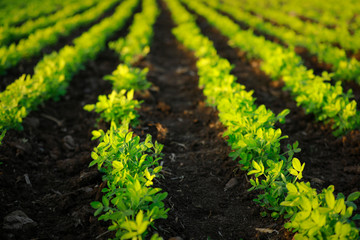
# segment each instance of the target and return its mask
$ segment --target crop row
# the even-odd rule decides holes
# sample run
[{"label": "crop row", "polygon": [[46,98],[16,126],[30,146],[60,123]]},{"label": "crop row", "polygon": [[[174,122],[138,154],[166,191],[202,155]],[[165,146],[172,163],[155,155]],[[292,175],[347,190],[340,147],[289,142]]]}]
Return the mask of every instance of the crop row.
[{"label": "crop row", "polygon": [[0,26],[11,26],[18,25],[28,20],[37,18],[45,15],[50,14],[62,8],[68,4],[70,4],[75,0],[56,0],[52,1],[32,0],[27,1],[17,0],[4,0],[0,2]]},{"label": "crop row", "polygon": [[315,38],[320,42],[331,43],[337,43],[343,48],[347,50],[357,51],[360,50],[360,42],[359,40],[360,34],[357,30],[354,34],[351,34],[345,26],[337,26],[336,28],[332,29],[327,28],[320,24],[316,23],[309,22],[305,22],[294,16],[291,16],[279,10],[275,10],[271,8],[264,8],[257,4],[251,3],[250,4],[250,0],[247,4],[241,4],[241,6],[247,10],[271,20],[279,24],[287,26],[291,29],[295,30],[298,34],[304,35]]},{"label": "crop row", "polygon": [[350,220],[356,205],[352,202],[360,196],[360,192],[353,193],[346,200],[344,195],[333,196],[334,187],[330,186],[318,194],[316,189],[311,188],[310,183],[300,182],[305,164],[301,164],[297,158],[293,158],[294,153],[299,152],[298,144],[288,145],[288,152],[280,153],[280,140],[287,136],[281,136],[281,130],[273,127],[276,121],[282,122],[289,111],[285,110],[277,116],[263,106],[256,106],[252,93],[245,91],[245,87],[237,83],[235,76],[230,74],[232,67],[228,61],[218,56],[212,42],[201,34],[201,30],[196,24],[194,16],[188,13],[184,7],[176,0],[166,0],[174,20],[178,26],[172,30],[177,39],[195,54],[198,59],[196,64],[198,69],[199,84],[207,98],[208,103],[218,108],[220,120],[227,128],[226,135],[233,150],[231,156],[235,159],[240,158],[239,162],[243,170],[247,170],[249,175],[253,175],[250,181],[252,188],[262,192],[255,201],[272,212],[272,217],[277,218],[284,214],[289,220],[284,226],[296,232],[295,239],[336,239],[340,238],[355,239],[359,238],[359,232],[354,223]]},{"label": "crop row", "polygon": [[53,25],[58,21],[71,16],[79,12],[83,11],[92,6],[97,2],[94,0],[88,0],[78,3],[74,4],[70,4],[66,6],[62,9],[53,14],[41,17],[34,20],[29,20],[20,26],[17,27],[13,26],[7,26],[0,28],[0,45],[8,45],[12,42],[16,41],[27,36],[36,30],[42,28]]},{"label": "crop row", "polygon": [[327,72],[323,72],[322,76],[315,75],[312,70],[308,70],[302,63],[301,57],[297,56],[295,52],[278,44],[267,40],[263,37],[254,35],[251,30],[243,30],[229,18],[218,13],[212,9],[199,2],[193,1],[184,1],[192,10],[205,17],[209,23],[221,31],[221,33],[230,39],[229,43],[232,47],[236,47],[246,51],[249,57],[256,57],[262,59],[261,69],[275,80],[281,77],[285,84],[284,89],[290,91],[298,106],[302,106],[307,112],[315,115],[316,120],[331,124],[334,135],[346,134],[349,130],[358,129],[360,125],[359,117],[359,113],[356,109],[356,101],[348,99],[352,96],[351,90],[344,94],[340,80],[334,86],[329,82],[330,76]]},{"label": "crop row", "polygon": [[355,58],[348,59],[347,55],[345,50],[328,43],[322,43],[319,38],[312,36],[299,34],[293,30],[283,26],[276,26],[265,20],[249,13],[249,12],[242,10],[240,3],[227,0],[228,4],[219,4],[219,1],[215,0],[216,1],[207,1],[208,4],[230,15],[238,21],[243,22],[250,26],[252,28],[279,39],[289,46],[290,49],[296,46],[301,46],[307,48],[311,54],[315,55],[320,63],[324,63],[331,64],[334,72],[334,77],[338,79],[348,81],[353,80],[360,84],[360,62]]},{"label": "crop row", "polygon": [[23,59],[29,58],[40,53],[42,49],[46,46],[56,43],[61,36],[66,36],[70,34],[72,30],[74,30],[83,25],[89,24],[94,21],[98,18],[108,9],[114,6],[119,0],[107,0],[101,2],[96,6],[88,10],[83,13],[77,14],[69,18],[66,18],[57,22],[55,25],[42,29],[40,29],[29,35],[28,38],[20,40],[18,44],[13,43],[9,46],[2,46],[0,49],[0,74],[6,73],[6,69],[9,69],[17,64]]},{"label": "crop row", "polygon": [[[17,129],[22,129],[22,119],[28,115],[28,113],[49,98],[57,99],[66,93],[66,89],[73,75],[77,73],[83,66],[88,61],[95,58],[99,52],[106,47],[106,40],[116,31],[122,28],[130,17],[136,6],[137,0],[130,0],[119,5],[116,9],[114,14],[95,25],[89,30],[73,41],[74,46],[66,46],[59,51],[46,56],[37,64],[34,70],[34,75],[23,75],[18,79],[7,87],[4,91],[0,93],[0,130],[3,136],[5,131],[10,128]],[[106,4],[109,2],[103,2],[99,4]]]},{"label": "crop row", "polygon": [[[104,173],[103,180],[107,182],[107,187],[103,189],[104,195],[101,202],[97,201],[90,203],[96,209],[95,216],[100,215],[99,220],[111,220],[110,231],[116,231],[116,239],[144,239],[148,234],[148,228],[154,225],[155,220],[161,218],[167,218],[167,213],[169,209],[165,209],[163,201],[167,196],[166,192],[160,193],[161,189],[153,187],[154,178],[159,175],[162,168],[159,163],[163,146],[155,141],[153,145],[151,135],[147,135],[145,141],[141,142],[139,136],[134,137],[133,133],[129,131],[129,125],[136,126],[138,115],[136,109],[140,107],[140,102],[133,99],[134,91],[143,91],[152,85],[146,79],[147,68],[142,70],[131,66],[131,64],[136,62],[139,58],[147,55],[153,34],[153,25],[159,13],[155,0],[143,0],[142,11],[135,15],[133,23],[127,36],[109,44],[118,53],[120,58],[125,63],[119,65],[112,75],[103,77],[112,82],[114,90],[108,96],[100,95],[96,104],[85,105],[84,109],[88,111],[94,111],[100,114],[100,119],[111,124],[110,130],[106,133],[102,130],[93,131],[94,139],[99,138],[100,142],[91,155],[93,159],[89,166],[97,165],[99,170]],[[155,233],[151,238],[153,240],[162,239]]]},{"label": "crop row", "polygon": [[[357,16],[357,14],[360,10],[360,5],[358,1],[354,1],[350,0],[342,1],[342,6],[343,7],[339,8],[336,0],[329,1],[315,0],[302,1],[300,0],[291,0],[286,2],[280,1],[272,1],[271,3],[267,1],[258,1],[259,5],[268,7],[278,9],[291,15],[295,15],[298,17],[306,18],[308,20],[314,21],[329,27],[334,27],[346,25],[348,29],[353,31],[357,29],[360,25],[360,20]],[[247,4],[244,1],[243,4]]]}]

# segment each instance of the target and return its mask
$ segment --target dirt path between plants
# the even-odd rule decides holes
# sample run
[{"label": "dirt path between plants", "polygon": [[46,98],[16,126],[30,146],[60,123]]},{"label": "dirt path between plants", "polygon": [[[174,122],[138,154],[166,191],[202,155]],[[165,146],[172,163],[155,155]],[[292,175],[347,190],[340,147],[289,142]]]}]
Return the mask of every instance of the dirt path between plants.
[{"label": "dirt path between plants", "polygon": [[[281,239],[282,234],[262,234],[254,228],[269,228],[282,231],[282,227],[269,218],[260,218],[260,208],[253,203],[254,194],[246,191],[250,186],[244,173],[238,171],[236,163],[227,156],[230,150],[222,136],[224,129],[218,121],[217,114],[214,108],[206,107],[201,90],[197,86],[198,78],[196,74],[195,61],[194,57],[181,46],[176,41],[169,29],[173,27],[168,11],[166,14],[162,13],[155,27],[155,35],[150,54],[143,66],[150,66],[149,79],[154,85],[151,95],[142,105],[141,115],[143,120],[143,132],[148,131],[164,145],[164,179],[160,180],[159,186],[169,193],[166,203],[170,210],[168,220],[158,221],[157,225],[161,236],[167,238],[178,236],[185,239],[237,239],[241,237],[245,239],[272,239]],[[229,187],[233,181],[237,182],[233,187]]]}]

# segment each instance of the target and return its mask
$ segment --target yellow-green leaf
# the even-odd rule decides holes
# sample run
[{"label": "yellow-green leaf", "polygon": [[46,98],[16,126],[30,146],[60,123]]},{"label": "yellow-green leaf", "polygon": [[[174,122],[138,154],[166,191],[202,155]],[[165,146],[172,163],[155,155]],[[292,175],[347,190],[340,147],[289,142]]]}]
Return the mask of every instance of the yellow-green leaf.
[{"label": "yellow-green leaf", "polygon": [[335,198],[332,192],[330,191],[326,191],[325,198],[327,204],[330,209],[333,209],[335,205]]},{"label": "yellow-green leaf", "polygon": [[292,163],[293,168],[299,172],[303,169],[301,169],[301,164],[298,158],[293,158]]}]

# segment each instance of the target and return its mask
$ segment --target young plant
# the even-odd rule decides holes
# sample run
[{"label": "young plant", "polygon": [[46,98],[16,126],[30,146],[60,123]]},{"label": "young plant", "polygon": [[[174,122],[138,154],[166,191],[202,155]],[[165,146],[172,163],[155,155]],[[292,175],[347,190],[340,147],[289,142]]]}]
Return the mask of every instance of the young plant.
[{"label": "young plant", "polygon": [[84,106],[84,110],[89,111],[94,111],[101,114],[99,120],[102,119],[107,122],[114,122],[126,124],[133,123],[131,124],[136,125],[138,121],[137,118],[138,114],[136,109],[140,107],[140,102],[133,99],[134,90],[127,91],[124,89],[119,92],[113,90],[108,96],[104,95],[99,95],[97,104],[89,104]]},{"label": "young plant", "polygon": [[[43,102],[51,98],[57,99],[66,93],[66,89],[74,74],[78,72],[88,60],[95,58],[100,51],[105,48],[107,39],[116,31],[122,28],[125,24],[126,20],[130,17],[139,0],[125,0],[115,10],[113,15],[104,19],[99,23],[93,26],[86,32],[74,40],[74,45],[70,46],[66,46],[58,52],[54,52],[44,57],[36,66],[34,70],[34,75],[23,75],[12,83],[8,85],[4,91],[0,93],[0,131],[7,129],[14,128],[21,129],[22,119],[26,117],[29,112],[37,107]],[[111,0],[100,3],[102,7],[116,2]],[[91,14],[87,16],[93,18],[95,14]],[[0,61],[4,60],[0,58]]]},{"label": "young plant", "polygon": [[[299,182],[294,183],[287,183],[286,187],[288,191],[285,201],[281,202],[281,206],[285,206],[287,214],[286,213],[285,218],[290,218],[290,221],[285,224],[285,227],[297,232],[294,239],[358,239],[359,231],[356,227],[353,221],[350,221],[354,210],[356,210],[356,205],[352,202],[360,197],[360,192],[356,192],[349,195],[345,202],[345,196],[340,193],[336,199],[333,193],[334,189],[332,185],[325,189],[319,194],[317,194],[316,189],[311,188],[309,183]],[[359,218],[359,215],[355,215],[353,219]]]},{"label": "young plant", "polygon": [[[163,146],[157,142],[153,143],[151,135],[147,135],[145,141],[141,142],[139,136],[133,137],[133,133],[128,131],[128,125],[122,125],[118,128],[113,121],[110,129],[106,134],[103,130],[93,131],[93,139],[99,139],[100,143],[94,150],[91,155],[93,159],[89,166],[97,165],[98,169],[105,174],[103,180],[107,182],[107,187],[101,191],[105,193],[101,202],[97,201],[91,203],[91,206],[96,209],[95,216],[99,216],[99,220],[109,221],[110,219],[112,223],[108,230],[116,231],[116,239],[143,239],[148,233],[148,227],[153,225],[153,221],[162,218],[166,220],[169,209],[165,209],[163,201],[167,196],[166,192],[160,193],[161,189],[152,187],[154,178],[159,175],[162,168],[159,163]],[[156,235],[153,239],[159,239]]]},{"label": "young plant", "polygon": [[103,78],[106,80],[110,80],[111,81],[113,85],[113,89],[119,91],[123,89],[129,90],[132,89],[136,91],[137,90],[144,90],[148,89],[151,85],[151,83],[147,81],[146,76],[148,72],[148,68],[141,69],[133,67],[131,67],[125,64],[120,64],[115,71],[113,71],[111,75],[107,75]]}]

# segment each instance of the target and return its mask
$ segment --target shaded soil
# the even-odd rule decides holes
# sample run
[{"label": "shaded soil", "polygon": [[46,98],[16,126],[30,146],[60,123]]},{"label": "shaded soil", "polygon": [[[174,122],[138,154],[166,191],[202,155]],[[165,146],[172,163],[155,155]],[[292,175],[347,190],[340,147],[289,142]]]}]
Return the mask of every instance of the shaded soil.
[{"label": "shaded soil", "polygon": [[[206,106],[204,97],[198,86],[194,56],[178,43],[171,33],[172,23],[168,12],[162,4],[162,12],[155,26],[154,40],[149,55],[136,65],[149,68],[148,78],[153,84],[149,91],[135,94],[137,98],[144,101],[140,110],[141,124],[132,130],[142,137],[149,133],[164,145],[163,176],[156,184],[170,194],[164,203],[170,209],[168,219],[156,221],[157,232],[166,239],[178,236],[185,239],[291,239],[291,234],[284,229],[282,220],[275,221],[269,217],[260,217],[261,208],[252,203],[256,193],[246,191],[250,186],[245,172],[239,171],[237,163],[228,157],[230,150],[222,136],[224,128],[218,121],[216,109]],[[95,128],[97,115],[81,110],[85,104],[97,102],[97,95],[111,92],[111,85],[101,77],[111,73],[120,62],[112,51],[106,49],[97,59],[91,62],[75,76],[69,87],[67,95],[57,102],[49,101],[30,114],[24,121],[24,131],[9,131],[0,148],[0,198],[1,239],[107,239],[114,236],[107,232],[107,223],[97,221],[89,204],[101,197],[102,179],[96,168],[88,168],[91,152],[96,143],[91,141],[91,131]],[[273,82],[259,70],[260,61],[247,61],[245,53],[229,48],[225,39],[202,19],[198,20],[204,33],[212,39],[221,56],[228,58],[235,66],[233,73],[248,90],[254,89],[258,104],[264,104],[277,113],[286,108],[292,110],[285,124],[280,126],[284,133],[291,137],[283,143],[298,141],[303,150],[298,157],[306,163],[304,177],[319,189],[334,183],[336,190],[347,194],[359,188],[359,166],[360,136],[357,131],[337,140],[332,136],[329,127],[316,123],[311,115],[305,115],[302,109],[296,107],[289,94],[281,90],[282,82]],[[19,209],[37,224],[29,224],[21,230],[5,230],[3,217]],[[126,34],[125,30],[117,33],[113,39]],[[102,128],[106,128],[106,124],[100,124]],[[272,233],[263,233],[268,229]]]},{"label": "shaded soil", "polygon": [[[24,121],[24,132],[9,131],[1,146],[0,161],[4,163],[1,167],[0,183],[2,188],[0,201],[1,211],[0,217],[3,221],[4,216],[16,210],[21,210],[37,223],[37,226],[29,227],[23,231],[3,231],[2,239],[92,239],[106,231],[92,216],[93,211],[88,204],[96,198],[101,177],[96,168],[88,169],[88,165],[91,160],[90,155],[95,143],[91,143],[91,132],[94,128],[96,116],[81,109],[85,103],[95,103],[98,95],[110,91],[111,85],[101,79],[104,74],[109,74],[116,66],[118,61],[112,52],[106,51],[98,57],[98,59],[77,75],[70,84],[67,95],[58,102],[48,102],[37,111],[32,112]],[[29,182],[25,181],[28,176]]]}]

